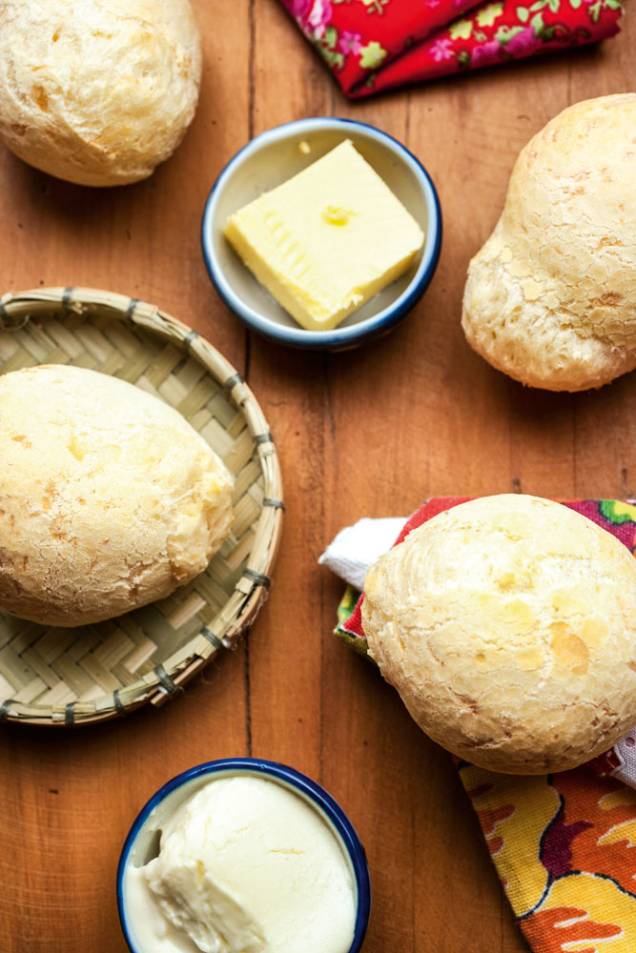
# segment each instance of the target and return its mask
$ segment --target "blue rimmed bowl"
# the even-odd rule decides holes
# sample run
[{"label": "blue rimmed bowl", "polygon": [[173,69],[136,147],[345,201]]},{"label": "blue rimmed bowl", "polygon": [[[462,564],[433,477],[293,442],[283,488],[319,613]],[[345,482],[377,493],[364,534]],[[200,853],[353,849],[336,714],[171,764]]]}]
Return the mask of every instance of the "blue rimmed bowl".
[{"label": "blue rimmed bowl", "polygon": [[349,953],[360,953],[365,936],[370,913],[371,895],[369,873],[364,849],[351,822],[335,800],[317,783],[294,769],[271,761],[249,758],[237,758],[213,761],[193,767],[169,781],[148,801],[135,820],[124,844],[117,871],[117,899],[121,927],[131,953],[147,953],[136,944],[134,924],[128,914],[126,900],[126,874],[128,869],[145,865],[158,854],[160,833],[163,821],[177,810],[183,803],[213,778],[245,774],[265,778],[281,785],[301,797],[318,813],[337,839],[349,864],[356,891],[356,917],[354,937]]},{"label": "blue rimmed bowl", "polygon": [[[205,263],[212,282],[226,305],[252,329],[277,342],[301,348],[339,350],[355,347],[390,331],[414,308],[430,284],[438,263],[442,238],[442,216],[436,189],[426,169],[406,147],[392,136],[369,124],[347,119],[325,117],[300,120],[274,128],[255,138],[231,159],[213,186],[205,207],[202,224],[202,246]],[[229,216],[265,192],[283,183],[331,150],[345,139],[350,139],[421,226],[425,234],[424,247],[413,267],[396,282],[386,288],[343,322],[338,328],[328,331],[309,331],[299,326],[258,282],[225,240],[223,230]]]}]

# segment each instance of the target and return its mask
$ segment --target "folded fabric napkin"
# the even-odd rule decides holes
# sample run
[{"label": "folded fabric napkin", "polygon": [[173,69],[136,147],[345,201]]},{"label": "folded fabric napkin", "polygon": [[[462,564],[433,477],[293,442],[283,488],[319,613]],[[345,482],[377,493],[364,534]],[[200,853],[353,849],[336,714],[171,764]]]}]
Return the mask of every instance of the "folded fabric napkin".
[{"label": "folded fabric napkin", "polygon": [[[502,776],[459,761],[458,772],[476,812],[492,858],[514,912],[531,947],[538,953],[636,953],[636,728],[609,752],[576,770],[540,777]],[[387,539],[387,521],[381,520],[375,537],[372,520],[367,520],[339,534],[320,560],[348,582],[362,579]],[[616,536],[636,557],[636,501],[588,500],[565,503]],[[340,606],[337,634],[360,652],[367,652],[360,608],[363,597],[350,585]],[[463,502],[465,498],[435,498],[424,503],[408,521],[393,521],[401,527],[396,546],[410,531],[443,511]]]},{"label": "folded fabric napkin", "polygon": [[344,93],[354,99],[402,85],[581,45],[597,42],[617,34],[623,0],[503,0],[477,3],[473,0],[282,0],[283,4],[328,63]]}]

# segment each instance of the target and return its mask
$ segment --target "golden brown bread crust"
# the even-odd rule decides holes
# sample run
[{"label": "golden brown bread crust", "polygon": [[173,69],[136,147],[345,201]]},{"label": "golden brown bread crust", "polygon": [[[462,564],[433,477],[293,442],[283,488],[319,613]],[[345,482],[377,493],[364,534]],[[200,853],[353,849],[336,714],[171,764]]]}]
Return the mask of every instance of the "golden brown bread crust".
[{"label": "golden brown bread crust", "polygon": [[144,179],[176,149],[194,115],[198,99],[201,70],[200,38],[189,0],[25,0],[0,0],[0,136],[13,152],[28,163],[59,178],[86,185],[101,186],[124,184]]},{"label": "golden brown bread crust", "polygon": [[576,104],[555,117],[524,147],[513,170],[503,213],[491,237],[470,263],[464,298],[462,325],[471,346],[495,367],[527,385],[558,391],[577,391],[601,386],[636,367],[636,152],[636,93],[600,97]]},{"label": "golden brown bread crust", "polygon": [[182,416],[157,398],[121,380],[81,368],[50,365],[0,375],[0,608],[29,620],[67,628],[110,618],[164,597],[202,572],[228,533],[232,517],[232,479],[223,463]]},{"label": "golden brown bread crust", "polygon": [[431,519],[375,564],[366,579],[363,620],[370,651],[385,677],[397,689],[414,719],[431,738],[466,760],[492,770],[522,774],[536,774],[572,768],[611,747],[636,721],[636,560],[615,537],[585,517],[559,504],[531,496],[501,495],[464,503]]}]

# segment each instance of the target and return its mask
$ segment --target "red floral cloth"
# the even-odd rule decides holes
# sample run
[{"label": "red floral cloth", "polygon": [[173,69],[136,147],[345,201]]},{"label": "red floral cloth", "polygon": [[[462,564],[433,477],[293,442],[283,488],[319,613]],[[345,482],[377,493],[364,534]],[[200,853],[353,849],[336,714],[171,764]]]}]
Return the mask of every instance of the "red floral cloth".
[{"label": "red floral cloth", "polygon": [[504,0],[476,4],[474,0],[282,0],[284,5],[328,63],[344,93],[353,98],[362,97],[398,86],[575,46],[598,42],[618,33],[623,0]]}]

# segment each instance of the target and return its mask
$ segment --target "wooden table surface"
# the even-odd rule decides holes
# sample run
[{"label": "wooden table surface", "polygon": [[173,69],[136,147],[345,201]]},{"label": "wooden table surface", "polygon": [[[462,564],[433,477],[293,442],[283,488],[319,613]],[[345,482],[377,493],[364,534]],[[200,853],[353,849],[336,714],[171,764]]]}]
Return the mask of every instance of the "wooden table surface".
[{"label": "wooden table surface", "polygon": [[[329,636],[341,586],[315,563],[323,546],[341,526],[362,516],[408,514],[424,496],[520,490],[556,497],[636,494],[636,379],[632,375],[597,393],[563,397],[525,390],[493,370],[467,348],[458,322],[467,262],[489,233],[502,207],[508,175],[518,150],[551,116],[578,99],[635,88],[636,20],[627,19],[623,34],[602,49],[475,74],[352,106],[344,100],[274,0],[194,0],[205,40],[206,61],[199,113],[179,153],[145,184],[117,190],[91,191],[54,181],[0,152],[0,291],[77,283],[119,291],[154,302],[201,331],[245,374],[270,419],[283,461],[288,514],[272,595],[243,647],[217,661],[172,704],[102,727],[67,732],[3,727],[0,735],[0,953],[123,953],[113,890],[120,845],[138,809],[163,781],[195,763],[224,756],[251,754],[285,761],[322,781],[350,813],[367,848],[374,887],[374,907],[365,953],[514,953],[525,950],[450,759],[417,730],[398,699],[372,669]],[[292,118],[332,113],[370,120],[406,142],[428,167],[439,189],[445,220],[444,248],[436,278],[421,305],[392,337],[358,352],[334,356],[287,351],[248,335],[217,298],[207,279],[199,248],[199,220],[207,191],[225,161],[253,134]]]}]

